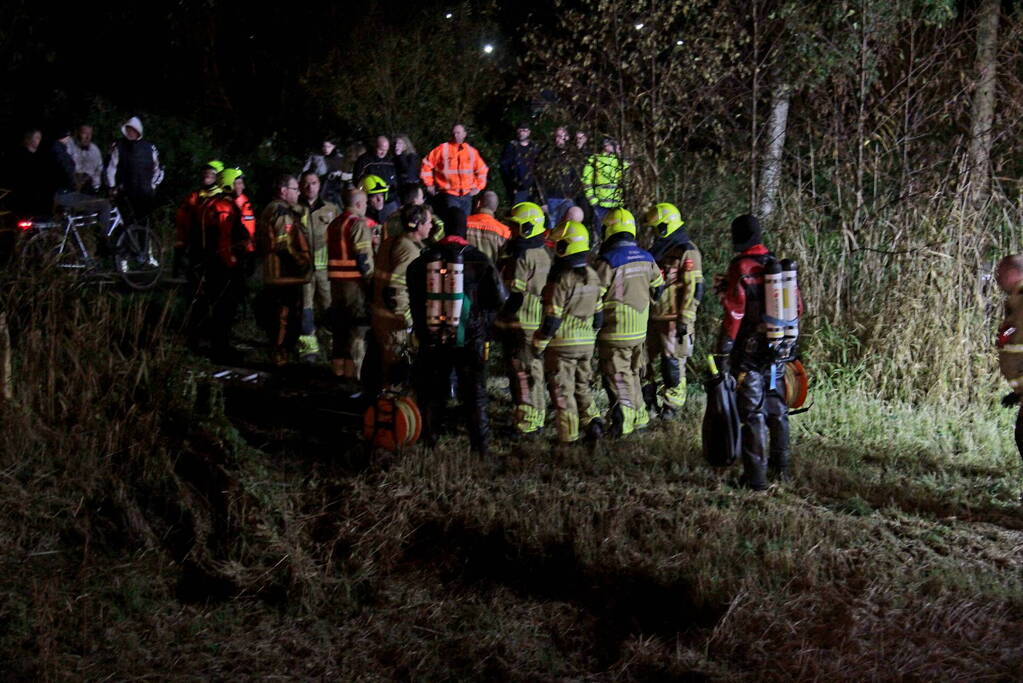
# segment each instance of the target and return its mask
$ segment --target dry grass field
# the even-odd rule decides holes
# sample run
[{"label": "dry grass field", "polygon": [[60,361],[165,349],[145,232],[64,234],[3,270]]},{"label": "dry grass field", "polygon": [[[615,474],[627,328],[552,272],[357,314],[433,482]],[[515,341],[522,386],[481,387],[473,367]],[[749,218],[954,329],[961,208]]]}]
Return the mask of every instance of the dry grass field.
[{"label": "dry grass field", "polygon": [[[735,487],[738,471],[715,472],[702,461],[698,436],[704,395],[695,381],[683,416],[622,441],[558,450],[548,441],[500,442],[493,461],[470,456],[464,433],[446,437],[435,452],[416,448],[398,455],[366,452],[349,417],[310,414],[298,374],[273,401],[240,398],[201,376],[205,366],[176,345],[176,312],[163,296],[134,297],[32,272],[8,274],[0,301],[12,324],[15,399],[0,406],[0,655],[9,678],[292,678],[434,680],[570,680],[1013,679],[1023,676],[1023,518],[1020,506],[1020,463],[1010,436],[1015,414],[997,407],[998,385],[988,341],[992,295],[972,290],[971,272],[965,265],[945,271],[976,304],[944,304],[948,288],[921,287],[901,328],[884,309],[846,314],[840,296],[819,310],[805,350],[815,372],[811,411],[793,417],[794,481],[759,495]],[[873,276],[864,264],[856,287],[868,301],[883,287],[884,275],[927,278],[916,262],[890,258]],[[491,383],[497,428],[511,424],[504,380]],[[803,283],[808,300],[828,300],[827,282],[808,274]],[[916,336],[938,319],[946,331],[977,327],[977,334]]]}]

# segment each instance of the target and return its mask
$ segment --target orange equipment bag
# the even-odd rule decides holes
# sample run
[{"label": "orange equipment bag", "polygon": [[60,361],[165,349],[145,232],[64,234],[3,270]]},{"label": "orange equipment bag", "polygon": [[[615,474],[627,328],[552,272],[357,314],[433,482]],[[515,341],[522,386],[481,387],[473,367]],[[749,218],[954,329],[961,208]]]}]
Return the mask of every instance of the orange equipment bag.
[{"label": "orange equipment bag", "polygon": [[421,434],[422,418],[414,400],[409,397],[381,396],[376,402],[368,407],[364,415],[363,436],[371,446],[392,451],[396,451],[416,443]]},{"label": "orange equipment bag", "polygon": [[784,398],[789,410],[799,410],[804,404],[808,394],[808,374],[800,360],[793,360],[785,364],[784,379]]}]

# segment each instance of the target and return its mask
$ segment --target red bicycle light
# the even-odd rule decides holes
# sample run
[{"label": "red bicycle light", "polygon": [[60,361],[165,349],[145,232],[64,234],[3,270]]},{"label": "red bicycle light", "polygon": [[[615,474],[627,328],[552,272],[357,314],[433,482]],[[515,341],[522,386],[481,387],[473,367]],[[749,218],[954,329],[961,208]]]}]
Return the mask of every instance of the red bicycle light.
[{"label": "red bicycle light", "polygon": [[24,231],[30,230],[33,226],[33,222],[30,220],[20,220],[17,224],[18,228]]}]

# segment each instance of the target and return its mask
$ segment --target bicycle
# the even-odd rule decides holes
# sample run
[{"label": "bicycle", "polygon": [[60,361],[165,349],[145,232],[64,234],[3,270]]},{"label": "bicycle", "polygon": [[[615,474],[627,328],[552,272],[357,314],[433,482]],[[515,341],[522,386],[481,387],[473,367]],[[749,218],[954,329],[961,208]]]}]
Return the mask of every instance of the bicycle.
[{"label": "bicycle", "polygon": [[[23,219],[18,222],[18,228],[28,236],[21,249],[21,258],[32,264],[52,264],[64,270],[100,275],[116,273],[129,288],[142,291],[151,289],[160,281],[163,268],[161,261],[162,247],[159,237],[146,225],[126,224],[119,206],[110,208],[110,221],[105,231],[99,229],[99,212],[86,212],[68,211],[52,220]],[[82,234],[81,228],[97,226],[97,235],[113,257],[113,268],[105,271],[101,260],[91,252]]]}]

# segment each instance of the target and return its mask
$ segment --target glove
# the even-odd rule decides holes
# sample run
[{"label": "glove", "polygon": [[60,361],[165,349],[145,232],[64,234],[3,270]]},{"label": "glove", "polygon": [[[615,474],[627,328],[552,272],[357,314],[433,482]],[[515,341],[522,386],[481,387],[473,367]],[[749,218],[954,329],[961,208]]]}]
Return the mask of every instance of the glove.
[{"label": "glove", "polygon": [[688,334],[688,328],[685,323],[677,324],[676,331],[676,337],[677,341],[683,341]]},{"label": "glove", "polygon": [[1001,398],[1001,405],[1006,408],[1010,408],[1014,406],[1019,404],[1021,399],[1020,395],[1015,392],[1010,392]]}]

